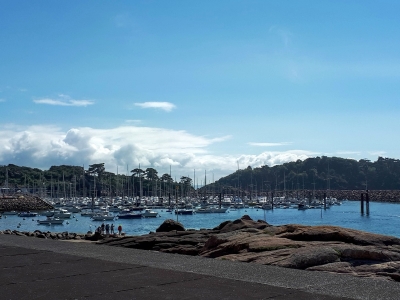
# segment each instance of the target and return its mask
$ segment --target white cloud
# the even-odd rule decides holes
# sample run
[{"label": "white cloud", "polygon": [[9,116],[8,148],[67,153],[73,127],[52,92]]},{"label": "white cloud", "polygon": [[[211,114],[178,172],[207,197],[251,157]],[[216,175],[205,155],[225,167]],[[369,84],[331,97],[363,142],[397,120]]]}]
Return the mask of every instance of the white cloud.
[{"label": "white cloud", "polygon": [[94,103],[94,101],[90,100],[78,100],[72,99],[68,96],[63,94],[60,94],[58,99],[46,98],[39,99],[33,100],[35,103],[40,104],[45,104],[59,106],[77,106],[79,107],[84,106],[84,107],[95,104]]},{"label": "white cloud", "polygon": [[385,151],[373,151],[368,153],[370,154],[368,155],[375,156],[379,156],[384,157],[387,152]]},{"label": "white cloud", "polygon": [[74,128],[64,131],[57,127],[40,125],[27,127],[18,127],[14,125],[0,126],[0,164],[7,164],[12,163],[17,165],[47,169],[51,166],[64,164],[81,166],[96,163],[104,162],[107,170],[115,173],[117,166],[125,170],[128,165],[130,170],[141,164],[141,168],[154,167],[160,174],[169,173],[170,165],[174,176],[192,176],[194,168],[199,173],[206,171],[215,174],[215,180],[232,173],[237,169],[237,161],[241,168],[246,168],[247,166],[258,167],[265,165],[271,166],[299,159],[303,160],[316,154],[299,150],[280,152],[264,152],[258,155],[211,155],[207,148],[213,144],[225,140],[230,137],[208,138],[193,135],[185,131],[180,131],[158,128],[131,126],[126,126],[108,129],[98,129],[87,127]]},{"label": "white cloud", "polygon": [[291,142],[287,142],[271,143],[264,143],[266,142],[259,143],[251,142],[247,144],[251,146],[264,147],[269,147],[284,146],[292,144]]},{"label": "white cloud", "polygon": [[161,109],[168,112],[172,111],[172,110],[177,107],[173,104],[168,102],[146,102],[142,103],[135,103],[135,106],[138,106],[142,108],[150,108]]}]

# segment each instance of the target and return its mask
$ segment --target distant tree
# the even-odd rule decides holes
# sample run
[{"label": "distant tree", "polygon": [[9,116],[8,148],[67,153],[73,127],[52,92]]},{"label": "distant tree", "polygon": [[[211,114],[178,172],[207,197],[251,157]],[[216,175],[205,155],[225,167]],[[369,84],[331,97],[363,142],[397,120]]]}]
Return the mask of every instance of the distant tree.
[{"label": "distant tree", "polygon": [[99,164],[95,164],[89,165],[89,167],[87,172],[92,175],[97,175],[101,180],[101,177],[105,171],[105,164],[103,163],[97,163]]}]

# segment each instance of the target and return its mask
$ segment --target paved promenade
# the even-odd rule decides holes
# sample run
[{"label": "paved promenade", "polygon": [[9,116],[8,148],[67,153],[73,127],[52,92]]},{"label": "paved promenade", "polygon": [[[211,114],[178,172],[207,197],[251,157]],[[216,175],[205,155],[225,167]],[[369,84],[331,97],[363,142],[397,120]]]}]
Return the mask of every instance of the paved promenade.
[{"label": "paved promenade", "polygon": [[5,235],[0,235],[0,260],[1,264],[0,283],[0,299],[182,299],[300,299],[400,299],[400,283],[371,279],[363,279],[349,276],[272,267],[254,264],[232,262],[203,258],[97,245],[84,242],[71,242]]}]

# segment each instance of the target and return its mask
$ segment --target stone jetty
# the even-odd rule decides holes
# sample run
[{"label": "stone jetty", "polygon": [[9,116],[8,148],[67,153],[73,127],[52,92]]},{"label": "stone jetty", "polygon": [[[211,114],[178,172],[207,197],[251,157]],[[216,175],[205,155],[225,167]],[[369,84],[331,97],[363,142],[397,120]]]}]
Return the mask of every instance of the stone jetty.
[{"label": "stone jetty", "polygon": [[0,196],[0,213],[3,211],[39,211],[53,209],[53,206],[52,206],[37,196],[24,194],[17,194],[10,196]]},{"label": "stone jetty", "polygon": [[14,235],[28,237],[33,237],[45,239],[62,240],[91,240],[93,236],[91,233],[87,234],[81,234],[65,232],[56,233],[48,231],[42,231],[38,230],[32,231],[20,231],[7,229],[7,230],[0,231],[0,234],[10,235]]},{"label": "stone jetty", "polygon": [[[328,197],[329,196],[335,198],[339,200],[360,200],[361,193],[365,193],[365,190],[330,190],[329,192],[326,190],[304,190],[297,190],[275,191],[274,196],[285,196],[289,198],[308,197],[314,194],[317,199],[323,199],[324,195]],[[369,195],[370,201],[382,202],[395,203],[400,203],[400,190],[369,190]]]}]

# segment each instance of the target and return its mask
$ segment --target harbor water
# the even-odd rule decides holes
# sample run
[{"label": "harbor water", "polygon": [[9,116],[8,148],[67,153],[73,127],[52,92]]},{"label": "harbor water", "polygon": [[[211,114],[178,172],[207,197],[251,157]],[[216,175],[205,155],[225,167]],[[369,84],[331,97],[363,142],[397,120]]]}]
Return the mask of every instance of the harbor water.
[{"label": "harbor water", "polygon": [[[239,219],[244,215],[248,215],[254,220],[264,220],[272,225],[298,224],[307,225],[332,225],[355,229],[379,234],[395,236],[400,238],[400,204],[373,202],[370,203],[370,215],[361,215],[360,210],[360,203],[357,201],[344,201],[342,205],[335,205],[328,209],[312,209],[300,210],[292,208],[287,209],[277,208],[273,210],[267,210],[252,208],[245,208],[232,210],[230,209],[225,213],[208,213],[189,215],[178,215],[166,211],[166,209],[155,209],[160,215],[155,218],[127,219],[116,219],[113,221],[104,221],[104,223],[114,224],[116,229],[120,224],[126,235],[141,235],[153,232],[161,225],[164,220],[171,219],[179,221],[187,229],[193,229],[212,228],[217,226],[224,221]],[[96,228],[102,224],[102,221],[94,221],[89,217],[84,217],[79,213],[75,213],[70,219],[66,219],[62,225],[39,225],[37,221],[46,218],[42,216],[22,218],[16,215],[3,215],[0,221],[0,230],[5,230],[32,231],[36,230],[56,232],[63,232],[86,233],[90,231],[94,232]]]}]

